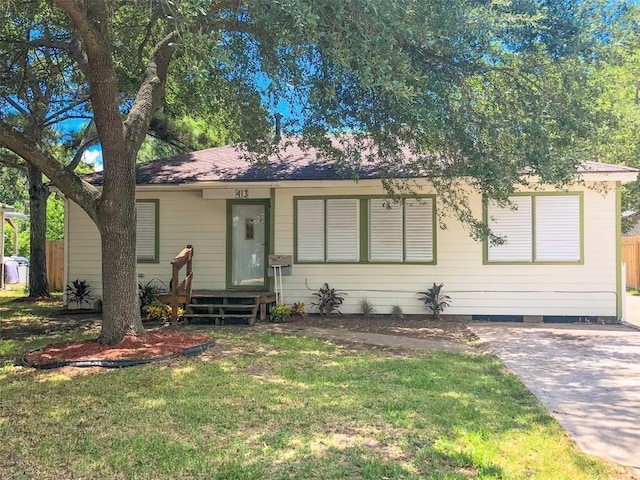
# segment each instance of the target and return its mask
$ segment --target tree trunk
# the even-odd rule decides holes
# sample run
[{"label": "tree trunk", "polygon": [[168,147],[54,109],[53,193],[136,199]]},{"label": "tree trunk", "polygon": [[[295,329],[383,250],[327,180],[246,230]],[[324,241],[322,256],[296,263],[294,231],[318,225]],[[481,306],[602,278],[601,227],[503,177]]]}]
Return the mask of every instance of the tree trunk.
[{"label": "tree trunk", "polygon": [[29,164],[28,169],[29,195],[30,229],[30,247],[29,292],[29,297],[50,297],[46,268],[46,206],[49,193],[48,189],[44,184],[42,180],[42,174],[39,169]]},{"label": "tree trunk", "polygon": [[111,177],[110,188],[104,188],[99,215],[99,228],[101,236],[103,296],[103,322],[99,342],[111,345],[119,343],[125,335],[143,335],[145,331],[140,316],[137,275],[136,242],[135,191],[134,170],[135,166],[133,162],[121,162],[117,169],[105,162],[105,173]]}]

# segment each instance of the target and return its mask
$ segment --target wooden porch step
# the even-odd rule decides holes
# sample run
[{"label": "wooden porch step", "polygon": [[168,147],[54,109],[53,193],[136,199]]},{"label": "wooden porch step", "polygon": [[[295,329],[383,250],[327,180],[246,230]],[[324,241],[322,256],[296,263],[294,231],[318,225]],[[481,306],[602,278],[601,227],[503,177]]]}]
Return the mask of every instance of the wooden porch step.
[{"label": "wooden porch step", "polygon": [[194,303],[187,305],[187,308],[201,308],[222,309],[253,309],[258,307],[260,305],[254,304],[230,304],[208,303]]},{"label": "wooden porch step", "polygon": [[253,319],[255,314],[246,314],[224,313],[187,313],[182,315],[183,317],[190,318],[210,318],[219,319],[230,318],[249,319]]},{"label": "wooden porch step", "polygon": [[263,296],[269,295],[269,292],[262,293],[240,292],[211,291],[210,291],[201,290],[197,291],[193,291],[192,298],[215,298],[238,299],[258,299]]}]

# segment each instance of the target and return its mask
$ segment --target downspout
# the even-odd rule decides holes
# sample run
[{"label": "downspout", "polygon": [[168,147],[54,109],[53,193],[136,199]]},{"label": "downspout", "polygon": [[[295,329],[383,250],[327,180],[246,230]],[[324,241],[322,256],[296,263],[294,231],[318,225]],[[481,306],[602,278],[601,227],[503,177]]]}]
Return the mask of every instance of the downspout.
[{"label": "downspout", "polygon": [[623,290],[622,283],[622,234],[621,230],[622,226],[622,200],[621,181],[616,181],[616,209],[615,213],[616,219],[616,236],[615,234],[616,243],[616,320],[621,321],[624,315],[623,308],[623,296],[627,294]]}]

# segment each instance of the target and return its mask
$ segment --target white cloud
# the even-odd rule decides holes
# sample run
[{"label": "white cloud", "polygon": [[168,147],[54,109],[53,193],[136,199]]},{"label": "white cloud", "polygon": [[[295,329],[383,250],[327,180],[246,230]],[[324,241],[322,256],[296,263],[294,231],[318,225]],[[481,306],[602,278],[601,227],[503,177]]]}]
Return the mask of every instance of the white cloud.
[{"label": "white cloud", "polygon": [[103,165],[102,153],[100,148],[90,149],[86,150],[83,154],[82,161],[89,164],[93,165],[95,171],[102,171]]}]

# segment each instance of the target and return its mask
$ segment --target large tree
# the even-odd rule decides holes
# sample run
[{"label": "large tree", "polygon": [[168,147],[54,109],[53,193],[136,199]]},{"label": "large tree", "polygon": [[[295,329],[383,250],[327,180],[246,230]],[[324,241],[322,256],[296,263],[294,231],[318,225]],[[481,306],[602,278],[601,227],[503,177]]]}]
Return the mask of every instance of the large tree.
[{"label": "large tree", "polygon": [[[102,342],[115,344],[127,333],[143,333],[137,306],[135,241],[135,159],[157,111],[171,108],[171,101],[188,94],[189,85],[208,82],[207,101],[241,121],[242,138],[250,149],[265,152],[278,147],[264,137],[265,109],[286,101],[293,114],[285,126],[305,145],[312,145],[337,162],[368,162],[378,167],[390,189],[402,187],[391,180],[396,174],[429,176],[440,193],[439,201],[479,231],[483,226],[471,216],[456,180],[463,177],[484,194],[504,200],[516,184],[525,182],[524,169],[546,182],[564,184],[572,179],[589,131],[584,102],[585,58],[582,46],[564,48],[578,38],[569,14],[552,2],[525,0],[515,2],[346,0],[320,2],[313,0],[194,0],[186,2],[163,0],[53,0],[52,14],[46,22],[56,22],[56,29],[34,29],[28,43],[52,50],[73,62],[73,80],[66,87],[90,92],[90,109],[102,148],[104,169],[102,189],[91,186],[58,160],[40,143],[33,141],[23,126],[0,120],[0,143],[40,170],[69,198],[80,205],[97,225],[102,241],[103,309]],[[14,21],[27,2],[13,0],[5,14],[5,21]],[[331,142],[326,133],[349,133],[347,143]],[[562,19],[556,32],[547,27]],[[43,22],[36,12],[29,21]]]},{"label": "large tree", "polygon": [[[55,37],[58,24],[52,11],[45,6],[29,2],[11,16],[6,11],[0,28],[0,112],[4,120],[21,131],[26,141],[42,147],[48,146],[51,154],[64,158],[66,152],[59,140],[64,140],[64,135],[60,134],[61,123],[87,116],[86,104],[89,98],[88,91],[76,82],[71,59],[60,55],[56,49],[46,44],[34,45],[32,41],[35,35],[50,40]],[[45,245],[47,228],[46,208],[50,191],[41,171],[37,166],[13,155],[5,149],[0,149],[0,163],[25,175],[27,180],[29,223],[30,266],[28,283],[30,297],[49,297],[46,269]],[[67,168],[73,170],[79,161],[74,161]],[[77,154],[79,160],[82,150]]]}]

